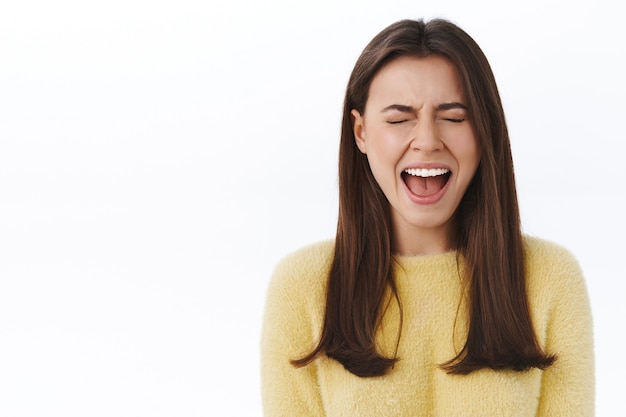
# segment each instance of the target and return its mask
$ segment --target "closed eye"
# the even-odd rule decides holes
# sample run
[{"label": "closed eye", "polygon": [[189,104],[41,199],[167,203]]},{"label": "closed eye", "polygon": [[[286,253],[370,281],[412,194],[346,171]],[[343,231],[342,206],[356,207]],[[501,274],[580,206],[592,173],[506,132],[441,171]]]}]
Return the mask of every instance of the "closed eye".
[{"label": "closed eye", "polygon": [[399,120],[387,121],[387,123],[393,125],[400,124],[404,123],[408,121],[408,119],[402,119],[404,120]]},{"label": "closed eye", "polygon": [[442,118],[442,120],[454,123],[461,123],[465,121],[467,119],[463,118]]}]

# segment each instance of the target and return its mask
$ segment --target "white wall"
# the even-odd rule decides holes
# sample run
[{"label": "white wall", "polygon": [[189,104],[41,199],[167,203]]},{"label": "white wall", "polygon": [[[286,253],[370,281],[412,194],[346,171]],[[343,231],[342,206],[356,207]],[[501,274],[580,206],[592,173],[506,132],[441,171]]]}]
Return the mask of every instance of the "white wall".
[{"label": "white wall", "polygon": [[578,256],[588,282],[596,324],[598,416],[621,416],[622,355],[626,267],[623,262],[625,219],[623,154],[626,149],[623,21],[610,0],[581,3],[538,1],[507,4],[503,2],[325,1],[301,5],[287,0],[230,2],[117,0],[101,2],[25,0],[0,5],[0,416],[260,416],[258,339],[266,285],[276,261],[296,247],[333,236],[336,212],[336,160],[340,112],[346,79],[362,47],[381,29],[399,18],[446,17],[461,25],[478,41],[490,59],[500,87],[512,137],[525,231],[566,245]]}]

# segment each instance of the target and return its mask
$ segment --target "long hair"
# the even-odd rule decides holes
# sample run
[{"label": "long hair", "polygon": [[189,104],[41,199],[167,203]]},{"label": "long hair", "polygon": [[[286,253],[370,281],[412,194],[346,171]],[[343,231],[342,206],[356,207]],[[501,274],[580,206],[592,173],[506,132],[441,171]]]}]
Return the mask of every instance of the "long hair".
[{"label": "long hair", "polygon": [[452,374],[467,374],[480,368],[525,370],[534,367],[542,369],[552,364],[556,358],[543,352],[534,333],[526,293],[523,242],[508,131],[495,79],[485,55],[469,35],[451,22],[436,19],[428,22],[405,20],[394,23],[375,36],[358,58],[348,83],[344,104],[339,157],[339,214],[333,261],[329,277],[323,325],[319,342],[307,356],[291,361],[296,366],[305,366],[322,353],[340,362],[352,374],[365,377],[385,374],[399,358],[384,357],[376,350],[375,337],[389,289],[401,306],[395,286],[392,263],[393,238],[389,203],[373,176],[366,156],[356,148],[351,109],[364,113],[372,79],[384,65],[401,56],[425,57],[431,55],[443,56],[455,66],[464,89],[469,114],[481,152],[481,162],[454,216],[453,245],[465,263],[469,300],[469,325],[467,339],[461,351],[440,367]]}]

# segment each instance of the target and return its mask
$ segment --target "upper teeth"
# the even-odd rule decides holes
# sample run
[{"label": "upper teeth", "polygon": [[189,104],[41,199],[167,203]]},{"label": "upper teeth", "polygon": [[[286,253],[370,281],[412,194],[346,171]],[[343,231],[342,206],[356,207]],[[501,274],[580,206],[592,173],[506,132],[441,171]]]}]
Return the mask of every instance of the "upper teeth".
[{"label": "upper teeth", "polygon": [[414,169],[406,169],[404,172],[411,175],[415,176],[426,177],[432,177],[446,174],[450,171],[447,169],[438,168],[436,169],[422,169],[416,168]]}]

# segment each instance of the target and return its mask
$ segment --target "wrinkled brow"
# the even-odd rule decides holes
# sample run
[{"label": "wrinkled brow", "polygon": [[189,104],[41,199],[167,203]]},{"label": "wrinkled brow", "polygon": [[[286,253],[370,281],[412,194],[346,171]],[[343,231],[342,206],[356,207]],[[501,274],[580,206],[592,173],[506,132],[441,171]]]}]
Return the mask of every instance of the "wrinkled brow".
[{"label": "wrinkled brow", "polygon": [[[404,113],[415,113],[416,109],[412,106],[397,104],[392,104],[382,109],[382,113],[394,110]],[[436,109],[439,111],[442,111],[456,109],[468,110],[467,106],[461,103],[457,102],[449,102],[438,105]]]}]

